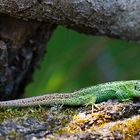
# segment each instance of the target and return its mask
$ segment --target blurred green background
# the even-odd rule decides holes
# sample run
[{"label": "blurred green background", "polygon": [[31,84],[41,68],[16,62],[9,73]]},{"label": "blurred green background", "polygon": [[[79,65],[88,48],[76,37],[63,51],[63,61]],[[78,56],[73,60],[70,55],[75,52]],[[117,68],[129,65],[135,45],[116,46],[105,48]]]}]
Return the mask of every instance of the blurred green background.
[{"label": "blurred green background", "polygon": [[41,64],[36,70],[33,75],[33,81],[27,86],[26,91],[26,96],[34,96],[42,94],[48,92],[67,92],[75,90],[84,87],[90,86],[99,83],[110,81],[121,80],[140,79],[140,45],[135,43],[106,38],[107,37],[97,37],[81,34],[71,30],[59,26],[54,33],[48,45],[47,52],[43,58]]}]

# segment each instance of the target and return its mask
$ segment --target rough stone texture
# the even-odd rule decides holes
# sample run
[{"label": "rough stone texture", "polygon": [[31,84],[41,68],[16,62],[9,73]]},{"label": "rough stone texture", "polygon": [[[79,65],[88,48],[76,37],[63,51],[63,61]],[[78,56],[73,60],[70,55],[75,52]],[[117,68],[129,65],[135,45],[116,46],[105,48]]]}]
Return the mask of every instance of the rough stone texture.
[{"label": "rough stone texture", "polygon": [[65,26],[87,34],[100,35],[104,35],[112,37],[124,39],[129,40],[139,41],[140,39],[140,1],[138,0],[21,0],[0,0],[0,11],[1,13],[5,13],[15,17],[22,18],[26,20],[30,19],[34,19],[40,21],[48,21],[52,23],[55,23],[60,24]]},{"label": "rough stone texture", "polygon": [[117,140],[115,139],[122,140],[133,140],[131,139],[138,140],[140,137],[140,102],[128,102],[120,103],[117,101],[110,101],[112,100],[98,104],[97,105],[98,108],[94,108],[93,113],[91,113],[91,107],[86,108],[84,107],[74,107],[72,108],[68,107],[56,106],[49,108],[45,107],[38,107],[16,108],[12,108],[8,109],[0,108],[0,139],[29,140],[35,140],[39,139],[50,140],[91,140],[89,139],[96,140]]},{"label": "rough stone texture", "polygon": [[5,15],[0,15],[0,100],[6,100],[10,99],[19,98],[23,93],[24,88],[28,82],[31,78],[32,72],[42,57],[43,52],[44,53],[46,46],[44,45],[49,39],[55,27],[52,25],[46,23],[42,23],[31,21],[24,21],[15,19]]}]

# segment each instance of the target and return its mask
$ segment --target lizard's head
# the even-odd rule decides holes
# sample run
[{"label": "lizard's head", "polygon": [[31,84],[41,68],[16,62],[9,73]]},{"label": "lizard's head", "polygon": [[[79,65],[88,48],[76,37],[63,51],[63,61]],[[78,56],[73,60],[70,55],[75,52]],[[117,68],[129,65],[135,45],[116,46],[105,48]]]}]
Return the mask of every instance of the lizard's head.
[{"label": "lizard's head", "polygon": [[140,81],[137,81],[134,86],[136,91],[140,91]]},{"label": "lizard's head", "polygon": [[139,97],[140,97],[140,81],[137,81],[134,86],[134,90],[136,91],[134,91],[136,96]]}]

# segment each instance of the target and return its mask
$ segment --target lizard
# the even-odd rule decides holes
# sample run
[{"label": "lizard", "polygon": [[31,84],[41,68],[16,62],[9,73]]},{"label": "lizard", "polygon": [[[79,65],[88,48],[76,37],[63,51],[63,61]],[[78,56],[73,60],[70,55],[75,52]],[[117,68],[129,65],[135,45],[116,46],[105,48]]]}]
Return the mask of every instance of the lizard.
[{"label": "lizard", "polygon": [[128,81],[118,81],[110,82],[99,84],[89,87],[85,88],[69,93],[57,93],[47,94],[39,96],[26,98],[13,100],[7,101],[0,101],[0,107],[22,107],[31,106],[44,105],[49,106],[54,104],[58,104],[71,106],[75,106],[82,105],[82,106],[93,105],[96,103],[98,103],[109,100],[110,99],[117,99],[120,101],[125,101],[130,100],[134,98],[139,98],[140,96],[140,80],[132,80]]}]

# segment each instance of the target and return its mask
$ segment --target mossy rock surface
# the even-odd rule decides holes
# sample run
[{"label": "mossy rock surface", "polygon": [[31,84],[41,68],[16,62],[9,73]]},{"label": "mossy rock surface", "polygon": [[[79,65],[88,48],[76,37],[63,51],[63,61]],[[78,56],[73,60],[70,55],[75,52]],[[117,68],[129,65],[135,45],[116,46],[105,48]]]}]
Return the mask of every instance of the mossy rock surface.
[{"label": "mossy rock surface", "polygon": [[0,140],[6,139],[17,140],[23,140],[27,139],[28,140],[32,139],[57,140],[64,140],[66,139],[71,140],[75,140],[102,139],[113,140],[117,139],[132,140],[132,139],[136,140],[140,139],[140,101],[132,102],[133,101],[120,103],[117,101],[113,101],[109,100],[108,102],[104,102],[96,105],[92,113],[91,106],[87,107],[67,107],[63,106],[46,107],[44,106],[20,108],[14,108],[0,109]]}]

